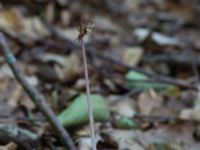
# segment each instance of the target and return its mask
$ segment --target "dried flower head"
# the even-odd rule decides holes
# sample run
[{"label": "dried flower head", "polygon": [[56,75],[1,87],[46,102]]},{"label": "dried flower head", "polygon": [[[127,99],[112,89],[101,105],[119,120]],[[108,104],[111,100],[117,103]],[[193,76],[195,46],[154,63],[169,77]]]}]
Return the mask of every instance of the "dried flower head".
[{"label": "dried flower head", "polygon": [[77,29],[79,32],[79,34],[76,40],[77,41],[79,42],[88,32],[92,32],[93,28],[94,30],[95,25],[91,22],[86,23],[82,22],[78,25]]}]

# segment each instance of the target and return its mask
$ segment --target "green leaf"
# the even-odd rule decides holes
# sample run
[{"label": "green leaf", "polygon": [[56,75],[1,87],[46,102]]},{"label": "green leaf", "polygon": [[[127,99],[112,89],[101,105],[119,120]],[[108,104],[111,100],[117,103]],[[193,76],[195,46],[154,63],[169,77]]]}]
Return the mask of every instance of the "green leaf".
[{"label": "green leaf", "polygon": [[174,143],[167,143],[159,142],[155,142],[153,143],[148,146],[148,150],[153,150],[151,149],[156,150],[183,150],[182,146],[180,144]]},{"label": "green leaf", "polygon": [[136,122],[135,122],[131,119],[127,117],[123,116],[121,116],[121,117],[115,120],[115,125],[117,128],[126,129],[130,129],[138,127],[137,126]]},{"label": "green leaf", "polygon": [[[59,114],[57,118],[61,123],[63,125],[66,127],[74,126],[76,125],[80,125],[88,122],[88,112],[87,97],[84,93],[76,98],[75,99],[66,109]],[[104,121],[109,119],[110,115],[110,113],[107,105],[104,98],[101,96],[97,94],[92,94],[91,97],[93,104],[93,113],[95,121]]]},{"label": "green leaf", "polygon": [[153,146],[155,150],[167,150],[168,149],[168,145],[165,143],[160,142],[156,142],[152,144],[152,148]]},{"label": "green leaf", "polygon": [[[125,86],[127,86],[129,88],[134,88],[140,90],[146,90],[151,89],[160,90],[165,89],[169,87],[169,85],[161,83],[157,83],[145,82],[145,80],[149,80],[150,78],[147,76],[138,72],[134,71],[129,71],[126,75],[126,79],[130,80],[126,82],[125,81]],[[136,80],[134,81],[129,81],[131,80]],[[139,80],[144,80],[144,82],[142,81]]]}]

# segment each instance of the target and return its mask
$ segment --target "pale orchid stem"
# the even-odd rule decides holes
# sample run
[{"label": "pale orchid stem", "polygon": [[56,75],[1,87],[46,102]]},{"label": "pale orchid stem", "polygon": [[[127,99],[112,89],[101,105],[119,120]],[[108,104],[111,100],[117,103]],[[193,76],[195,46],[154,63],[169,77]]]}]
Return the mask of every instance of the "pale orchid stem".
[{"label": "pale orchid stem", "polygon": [[92,149],[95,150],[97,149],[96,146],[95,128],[94,123],[93,108],[91,96],[90,92],[90,88],[88,74],[87,59],[86,55],[84,42],[83,37],[80,42],[81,42],[81,47],[83,60],[84,66],[84,71],[86,83],[86,92],[87,96],[88,110],[89,119],[90,125],[91,139],[92,145]]}]

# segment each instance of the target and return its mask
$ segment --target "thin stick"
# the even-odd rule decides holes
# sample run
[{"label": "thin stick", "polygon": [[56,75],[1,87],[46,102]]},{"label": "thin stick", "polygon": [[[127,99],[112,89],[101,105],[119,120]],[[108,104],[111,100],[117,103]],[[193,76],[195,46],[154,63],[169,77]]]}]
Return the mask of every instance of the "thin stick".
[{"label": "thin stick", "polygon": [[56,117],[54,113],[51,109],[47,104],[44,97],[33,87],[29,84],[25,78],[25,77],[21,71],[18,66],[17,61],[6,41],[6,40],[3,34],[1,32],[0,35],[0,42],[1,48],[5,55],[5,59],[12,71],[15,77],[19,83],[23,88],[26,92],[30,98],[37,107],[44,115],[52,126],[56,131],[56,132],[65,146],[70,148],[70,150],[76,150],[76,148],[71,138],[67,132],[64,128],[59,122]]},{"label": "thin stick", "polygon": [[162,123],[172,124],[175,123],[197,123],[195,124],[199,123],[199,121],[192,119],[184,119],[174,116],[170,116],[154,115],[147,115],[139,114],[135,114],[133,118],[134,119],[138,119],[144,122],[145,121],[155,123],[155,122]]},{"label": "thin stick", "polygon": [[200,81],[199,73],[198,69],[197,60],[197,56],[195,55],[193,50],[189,48],[188,51],[189,49],[190,55],[190,59],[192,63],[191,63],[194,74],[196,78],[197,83],[199,83]]},{"label": "thin stick", "polygon": [[94,150],[98,149],[96,147],[95,129],[94,124],[93,109],[91,97],[90,92],[89,80],[88,75],[87,59],[86,55],[84,41],[82,37],[80,41],[81,43],[81,48],[83,60],[84,66],[84,71],[86,83],[86,87],[87,99],[88,107],[88,111],[90,126],[91,136],[92,136],[91,140],[92,144],[92,149]]}]

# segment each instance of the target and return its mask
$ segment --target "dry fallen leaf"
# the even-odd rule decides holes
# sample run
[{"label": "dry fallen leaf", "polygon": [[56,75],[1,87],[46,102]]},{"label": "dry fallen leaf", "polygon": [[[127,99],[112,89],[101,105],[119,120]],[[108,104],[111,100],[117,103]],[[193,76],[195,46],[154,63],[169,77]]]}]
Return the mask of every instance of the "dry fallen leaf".
[{"label": "dry fallen leaf", "polygon": [[103,16],[95,16],[94,20],[94,24],[95,24],[97,29],[105,30],[107,31],[120,32],[121,28],[116,24],[115,23],[114,21],[107,17]]},{"label": "dry fallen leaf", "polygon": [[[91,138],[89,137],[84,137],[80,138],[78,142],[78,146],[79,148],[77,149],[82,150],[91,150],[92,148],[91,142]],[[97,144],[101,139],[99,136],[97,136],[96,140]]]},{"label": "dry fallen leaf", "polygon": [[159,45],[163,46],[167,45],[174,46],[179,46],[180,44],[178,39],[173,37],[170,37],[158,32],[154,32],[150,33],[152,32],[148,29],[146,28],[138,28],[134,30],[133,33],[138,39],[141,43],[142,42],[148,38],[149,38],[149,35],[151,35],[150,37],[153,41]]},{"label": "dry fallen leaf", "polygon": [[162,104],[163,100],[154,90],[151,90],[147,91],[143,93],[140,94],[138,100],[138,106],[140,113],[145,115],[149,115],[151,114],[159,111],[159,109],[162,109]]},{"label": "dry fallen leaf", "polygon": [[23,27],[20,33],[20,34],[33,40],[35,40],[39,39],[43,37],[49,36],[50,34],[49,32],[43,24],[41,20],[40,21],[39,17],[31,17],[29,18],[25,18],[23,22]]},{"label": "dry fallen leaf", "polygon": [[191,5],[190,1],[175,1],[171,0],[169,1],[165,1],[165,6],[164,4],[165,9],[166,9],[172,14],[177,18],[175,19],[178,19],[185,22],[194,22],[196,14],[195,15],[195,10],[193,5]]},{"label": "dry fallen leaf", "polygon": [[0,146],[0,150],[16,150],[17,149],[17,145],[15,143],[11,142],[9,143],[8,144],[4,146]]},{"label": "dry fallen leaf", "polygon": [[0,11],[0,28],[8,30],[12,30],[10,29],[16,30],[16,31],[21,29],[22,28],[23,18],[21,12],[20,13],[19,9],[15,8],[11,8],[11,9]]},{"label": "dry fallen leaf", "polygon": [[14,77],[12,72],[8,65],[6,64],[4,64],[0,66],[0,79],[2,79],[6,77],[8,77],[13,78]]},{"label": "dry fallen leaf", "polygon": [[135,131],[121,130],[114,130],[110,131],[107,131],[111,137],[111,140],[112,138],[114,142],[115,140],[118,144],[118,149],[122,149],[135,150],[145,150],[143,146],[138,142],[134,140],[135,135]]},{"label": "dry fallen leaf", "polygon": [[132,66],[138,65],[137,64],[140,60],[143,54],[143,49],[140,47],[131,47],[129,48],[128,48],[124,50],[123,51],[122,61],[126,64]]},{"label": "dry fallen leaf", "polygon": [[55,3],[51,2],[52,3],[48,3],[46,9],[46,18],[47,22],[52,23],[54,21],[55,17]]},{"label": "dry fallen leaf", "polygon": [[[47,79],[47,76],[51,77],[54,74],[55,77],[54,78],[58,80],[70,80],[73,78],[77,77],[82,71],[82,67],[80,57],[76,54],[78,53],[72,53],[66,56],[56,54],[52,53],[41,53],[40,55],[36,55],[37,59],[43,63],[41,64],[45,64],[38,67],[38,69]],[[46,74],[47,72],[48,71],[43,72],[43,73],[41,72],[45,70],[44,69],[42,66],[43,66],[47,69],[51,69],[51,71],[54,71],[50,74]],[[50,62],[52,62],[54,63],[53,67],[49,66],[50,65],[46,64]],[[50,70],[49,71],[50,73]]]},{"label": "dry fallen leaf", "polygon": [[61,15],[61,19],[63,27],[64,26],[66,26],[70,24],[70,20],[72,16],[71,15],[68,9],[64,10],[62,10]]},{"label": "dry fallen leaf", "polygon": [[180,114],[180,118],[184,119],[193,120],[200,121],[200,106],[196,106],[190,109],[183,109]]},{"label": "dry fallen leaf", "polygon": [[134,107],[135,107],[134,100],[129,98],[126,98],[117,103],[117,105],[112,108],[112,109],[118,113],[123,116],[130,117],[130,118],[134,116],[135,112]]},{"label": "dry fallen leaf", "polygon": [[191,120],[195,120],[200,121],[200,92],[198,92],[197,98],[196,98],[194,106],[192,108],[184,109],[182,110],[180,114],[180,118],[185,119]]},{"label": "dry fallen leaf", "polygon": [[42,37],[45,37],[49,35],[49,33],[48,31],[39,18],[40,17],[33,16],[35,17],[26,17],[21,14],[23,13],[18,10],[20,9],[14,8],[10,8],[12,9],[5,10],[0,12],[0,28],[13,36],[16,37],[20,38],[23,42],[33,42],[30,40],[36,40]]},{"label": "dry fallen leaf", "polygon": [[81,74],[82,70],[82,67],[80,57],[77,57],[79,56],[75,53],[72,53],[66,57],[66,62],[64,66],[62,67],[64,68],[60,68],[63,73],[63,77],[68,80],[70,80],[75,77]]},{"label": "dry fallen leaf", "polygon": [[19,85],[17,85],[14,91],[13,92],[12,94],[11,92],[11,96],[9,100],[8,99],[8,103],[11,107],[16,108],[18,104],[18,102],[20,99],[21,95],[23,91],[22,87]]}]

